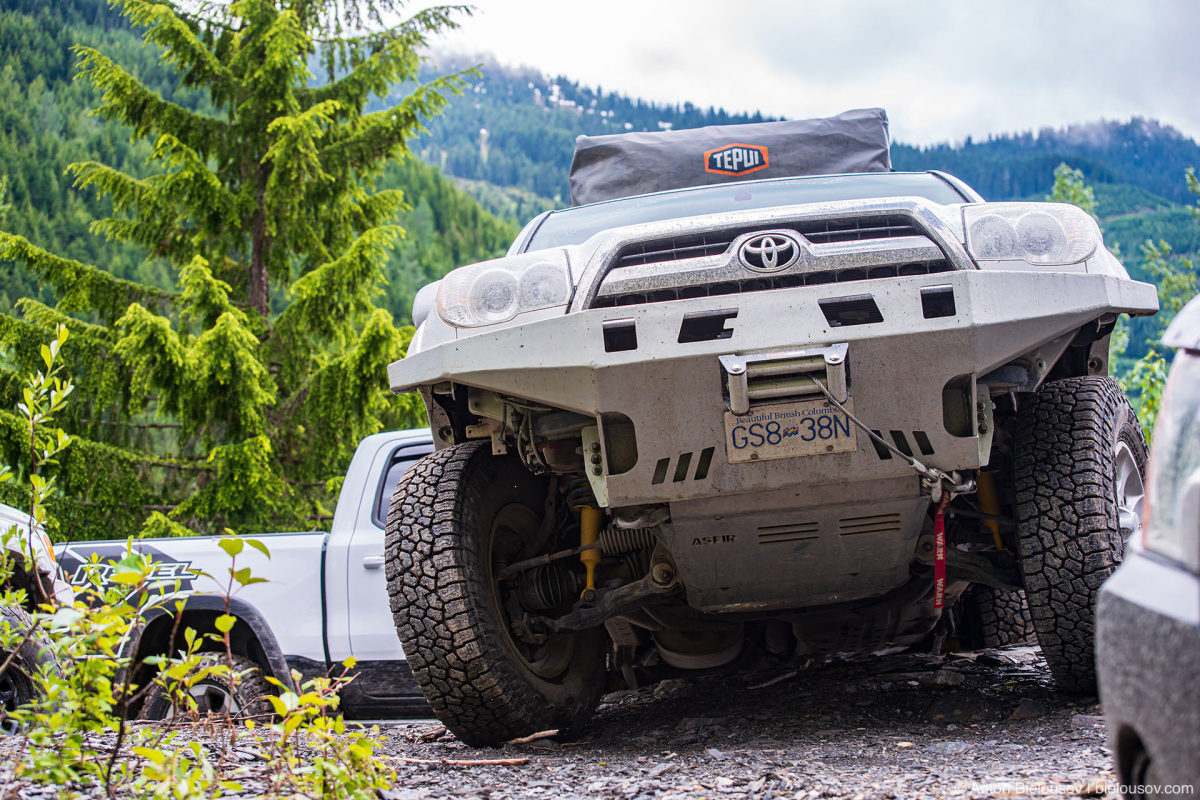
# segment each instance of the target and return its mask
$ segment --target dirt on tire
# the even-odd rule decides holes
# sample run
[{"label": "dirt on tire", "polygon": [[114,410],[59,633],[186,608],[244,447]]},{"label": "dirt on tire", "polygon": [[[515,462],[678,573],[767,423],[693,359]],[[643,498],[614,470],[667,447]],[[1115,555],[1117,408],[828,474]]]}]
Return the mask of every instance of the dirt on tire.
[{"label": "dirt on tire", "polygon": [[1023,644],[1036,644],[1036,633],[1024,590],[997,589],[989,586],[976,585],[971,588],[964,599],[971,607],[971,611],[977,618],[979,647],[992,648]]},{"label": "dirt on tire", "polygon": [[1122,442],[1133,451],[1144,480],[1147,455],[1141,427],[1127,399],[1114,379],[1087,376],[1047,383],[1020,412],[1016,430],[1013,471],[1020,560],[1027,598],[1037,638],[1053,676],[1063,690],[1094,694],[1096,683],[1093,643],[1095,601],[1102,583],[1118,567],[1123,555],[1123,535],[1119,526],[1115,468],[1117,443]]},{"label": "dirt on tire", "polygon": [[519,502],[540,516],[547,486],[514,457],[494,458],[485,443],[469,442],[438,451],[417,462],[397,484],[388,517],[385,540],[385,566],[393,617],[413,674],[435,713],[460,740],[479,747],[548,729],[567,731],[579,728],[592,714],[605,689],[603,628],[575,634],[574,651],[562,675],[549,678],[533,673],[517,651],[495,598],[489,541],[491,523],[503,507]]}]

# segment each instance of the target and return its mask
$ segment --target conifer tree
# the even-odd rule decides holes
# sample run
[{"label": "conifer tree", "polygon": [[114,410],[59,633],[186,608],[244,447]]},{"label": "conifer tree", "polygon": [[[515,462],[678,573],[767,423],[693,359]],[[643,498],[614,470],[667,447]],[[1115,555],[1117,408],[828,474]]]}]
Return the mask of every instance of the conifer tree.
[{"label": "conifer tree", "polygon": [[[117,0],[124,13],[177,74],[181,91],[204,93],[208,114],[191,110],[150,89],[102,52],[78,46],[79,74],[104,93],[97,115],[120,121],[153,145],[154,174],[141,180],[96,161],[71,165],[74,182],[110,198],[115,214],[92,225],[95,234],[142,247],[148,259],[164,259],[178,278],[172,293],[118,279],[103,269],[56,256],[17,236],[0,232],[0,259],[16,260],[54,290],[57,306],[22,300],[19,317],[0,316],[0,339],[12,352],[0,365],[0,408],[11,408],[23,364],[30,364],[47,331],[62,322],[73,333],[64,355],[79,388],[72,433],[80,437],[60,467],[62,537],[129,534],[145,524],[153,534],[234,527],[268,529],[309,525],[331,508],[340,474],[363,435],[419,420],[419,399],[389,395],[385,366],[403,354],[413,330],[395,327],[390,314],[374,305],[386,252],[405,233],[394,222],[405,203],[399,191],[373,191],[372,179],[387,160],[407,157],[407,142],[462,84],[457,74],[419,85],[395,107],[366,114],[367,103],[400,83],[415,82],[425,38],[452,25],[457,8],[433,8],[385,29],[382,21],[399,10],[395,0],[247,0],[182,9],[148,0]],[[0,444],[9,463],[20,464],[34,443],[21,441],[15,421],[0,411]],[[319,61],[329,80],[317,84],[308,66]]]}]

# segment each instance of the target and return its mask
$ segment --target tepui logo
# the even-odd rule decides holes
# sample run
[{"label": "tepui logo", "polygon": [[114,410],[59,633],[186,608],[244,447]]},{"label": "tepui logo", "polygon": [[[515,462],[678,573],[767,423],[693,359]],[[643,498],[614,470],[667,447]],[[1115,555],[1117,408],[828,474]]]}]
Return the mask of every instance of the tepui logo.
[{"label": "tepui logo", "polygon": [[761,170],[769,166],[768,148],[764,146],[734,143],[705,152],[705,171],[709,173],[738,176]]}]

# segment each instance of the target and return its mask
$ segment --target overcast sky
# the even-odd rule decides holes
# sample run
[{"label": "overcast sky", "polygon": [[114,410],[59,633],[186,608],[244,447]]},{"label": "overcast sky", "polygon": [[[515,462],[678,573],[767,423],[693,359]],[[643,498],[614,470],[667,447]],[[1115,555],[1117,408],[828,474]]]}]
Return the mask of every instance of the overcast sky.
[{"label": "overcast sky", "polygon": [[474,0],[476,14],[437,44],[455,50],[492,54],[503,64],[531,66],[551,75],[563,74],[584,84],[660,102],[685,103],[796,118],[831,115],[852,108],[880,106],[888,111],[895,141],[927,143],[1096,120],[1154,117],[1199,139],[1200,0],[824,0]]}]

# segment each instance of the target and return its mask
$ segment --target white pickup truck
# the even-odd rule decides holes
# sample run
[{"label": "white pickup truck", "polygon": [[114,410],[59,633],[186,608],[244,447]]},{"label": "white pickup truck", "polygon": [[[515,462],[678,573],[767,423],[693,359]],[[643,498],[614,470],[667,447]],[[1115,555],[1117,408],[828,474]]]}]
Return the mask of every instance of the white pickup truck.
[{"label": "white pickup truck", "polygon": [[[336,669],[349,657],[355,658],[357,678],[342,693],[342,708],[349,719],[428,715],[429,709],[410,671],[392,622],[384,573],[384,524],[393,489],[402,474],[418,459],[434,450],[428,429],[375,434],[362,440],[348,469],[329,531],[319,531],[257,535],[270,549],[271,559],[248,547],[237,558],[237,568],[250,567],[253,575],[268,579],[240,590],[230,599],[230,612],[239,619],[231,634],[232,650],[243,666],[252,666],[290,686],[293,668],[307,678]],[[229,575],[230,559],[212,536],[137,540],[133,547],[152,556],[159,565],[154,579],[180,581],[180,593],[187,595],[184,619],[178,627],[178,642],[170,642],[174,620],[166,611],[148,620],[139,642],[135,663],[148,656],[181,649],[183,631],[190,626],[201,633],[215,631],[213,620],[225,610],[225,586],[217,582]],[[58,545],[58,559],[68,579],[81,581],[85,562],[118,560],[125,554],[126,541],[102,541]],[[228,697],[228,687],[215,684],[199,686],[193,693],[202,711],[255,703],[253,697]],[[153,694],[141,713],[152,718],[169,713],[169,708],[153,709]],[[142,686],[153,674],[145,669],[136,679]],[[193,571],[200,570],[214,578],[197,577]]]}]

